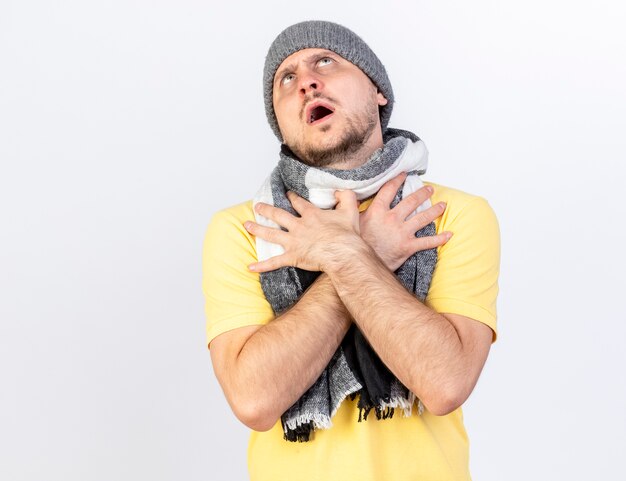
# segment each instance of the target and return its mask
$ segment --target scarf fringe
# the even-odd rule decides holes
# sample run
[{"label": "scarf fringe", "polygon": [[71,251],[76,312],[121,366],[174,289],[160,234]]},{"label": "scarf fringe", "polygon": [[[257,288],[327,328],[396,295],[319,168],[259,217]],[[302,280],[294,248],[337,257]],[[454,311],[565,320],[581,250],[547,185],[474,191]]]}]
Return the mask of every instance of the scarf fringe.
[{"label": "scarf fringe", "polygon": [[293,430],[297,430],[299,426],[307,424],[312,424],[314,428],[327,429],[331,427],[332,425],[331,417],[325,414],[319,413],[304,413],[286,422],[286,428]]},{"label": "scarf fringe", "polygon": [[404,417],[411,417],[413,405],[417,399],[417,414],[421,416],[424,411],[424,405],[412,392],[408,392],[408,397],[398,396],[393,398],[388,401],[381,401],[376,405],[367,405],[359,408],[359,413],[358,422],[367,421],[367,418],[371,410],[373,409],[378,420],[389,419],[393,417],[396,409],[401,409],[403,413]]},{"label": "scarf fringe", "polygon": [[284,434],[284,440],[292,442],[308,442],[312,433],[314,432],[313,423],[307,423],[300,426],[293,430],[289,429],[289,430],[285,429]]},{"label": "scarf fringe", "polygon": [[[293,442],[308,442],[315,429],[327,429],[332,427],[332,423],[331,418],[339,407],[340,403],[335,409],[331,416],[326,415],[318,412],[314,413],[307,412],[300,415],[287,421],[283,424],[284,436],[285,440]],[[401,409],[403,413],[404,417],[411,417],[413,405],[417,400],[417,411],[418,415],[422,415],[424,411],[424,406],[420,399],[415,396],[415,394],[409,391],[407,397],[401,396],[397,396],[387,401],[380,401],[378,405],[372,405],[359,407],[359,411],[358,422],[366,421],[370,413],[373,409],[377,420],[392,419],[396,409]],[[361,393],[352,391],[354,392],[345,392],[345,398],[355,399]]]},{"label": "scarf fringe", "polygon": [[285,422],[283,426],[284,434],[284,439],[291,441],[305,442],[310,440],[310,435],[314,429],[327,429],[332,427],[331,417],[327,415],[317,412],[313,413],[309,412],[305,412],[300,415]]}]

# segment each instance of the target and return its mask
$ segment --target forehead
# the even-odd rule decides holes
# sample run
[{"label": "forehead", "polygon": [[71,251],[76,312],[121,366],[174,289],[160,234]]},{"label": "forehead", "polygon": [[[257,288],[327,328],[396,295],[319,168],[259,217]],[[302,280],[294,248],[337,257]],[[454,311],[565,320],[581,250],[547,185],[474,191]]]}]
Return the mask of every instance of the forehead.
[{"label": "forehead", "polygon": [[306,48],[297,51],[286,57],[279,67],[284,65],[286,63],[296,62],[304,58],[315,55],[320,54],[326,53],[335,55],[339,55],[331,50],[320,48]]}]

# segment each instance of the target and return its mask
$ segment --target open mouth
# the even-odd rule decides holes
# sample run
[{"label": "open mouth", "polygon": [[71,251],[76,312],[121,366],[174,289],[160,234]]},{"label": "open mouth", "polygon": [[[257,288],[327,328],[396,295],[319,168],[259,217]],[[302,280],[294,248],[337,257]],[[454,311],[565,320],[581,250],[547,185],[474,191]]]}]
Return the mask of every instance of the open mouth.
[{"label": "open mouth", "polygon": [[330,107],[320,104],[316,104],[307,110],[307,123],[312,124],[316,123],[334,113],[334,112]]}]

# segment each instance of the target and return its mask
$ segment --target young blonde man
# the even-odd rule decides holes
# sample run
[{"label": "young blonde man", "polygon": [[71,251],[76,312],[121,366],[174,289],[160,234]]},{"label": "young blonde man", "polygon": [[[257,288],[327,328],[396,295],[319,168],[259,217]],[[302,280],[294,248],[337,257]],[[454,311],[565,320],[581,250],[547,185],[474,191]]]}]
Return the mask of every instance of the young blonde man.
[{"label": "young blonde man", "polygon": [[211,221],[205,241],[203,262],[209,348],[216,375],[235,416],[252,429],[248,453],[250,477],[254,481],[321,480],[470,480],[468,439],[463,424],[462,405],[473,390],[496,335],[496,304],[499,263],[499,224],[487,202],[480,197],[421,180],[427,164],[427,147],[414,133],[387,127],[395,98],[384,65],[358,35],[332,22],[308,21],[288,27],[273,42],[266,59],[264,73],[265,108],[270,125],[282,144],[278,163],[253,200],[219,211]]}]

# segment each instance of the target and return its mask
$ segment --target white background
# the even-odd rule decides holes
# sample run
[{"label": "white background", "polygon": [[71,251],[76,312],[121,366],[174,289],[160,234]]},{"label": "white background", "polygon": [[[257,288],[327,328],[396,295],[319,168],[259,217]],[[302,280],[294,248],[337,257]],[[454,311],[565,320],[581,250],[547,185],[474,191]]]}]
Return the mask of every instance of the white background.
[{"label": "white background", "polygon": [[486,197],[498,215],[502,234],[502,256],[499,334],[478,386],[464,408],[471,445],[471,468],[475,481],[626,479],[623,457],[626,447],[624,201],[626,102],[626,14],[621,2],[526,1],[522,2],[472,1],[229,2],[112,0],[106,2],[1,0],[0,15],[0,480],[244,480],[247,431],[233,417],[213,376],[205,344],[201,274],[201,246],[206,226],[215,210],[250,198],[276,161],[278,145],[264,118],[261,84],[262,61],[272,40],[286,25],[305,19],[327,19],[348,25],[368,42],[389,70],[397,101],[390,125],[415,131],[429,146],[431,163],[426,179]]}]

